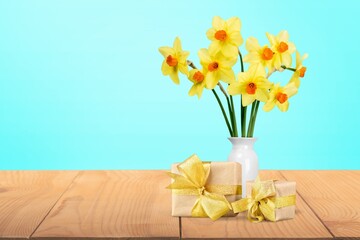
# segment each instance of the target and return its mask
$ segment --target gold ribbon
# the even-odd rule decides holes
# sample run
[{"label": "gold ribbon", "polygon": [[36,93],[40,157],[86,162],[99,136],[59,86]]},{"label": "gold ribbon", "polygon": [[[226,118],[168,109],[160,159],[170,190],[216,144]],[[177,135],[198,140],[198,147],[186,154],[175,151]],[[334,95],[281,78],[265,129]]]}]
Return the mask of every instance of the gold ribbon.
[{"label": "gold ribbon", "polygon": [[192,209],[191,214],[194,217],[208,217],[214,220],[216,220],[227,213],[231,209],[231,205],[225,197],[224,195],[232,194],[236,194],[240,191],[239,186],[213,185],[208,185],[206,184],[210,171],[210,163],[204,163],[195,155],[193,155],[176,167],[181,175],[169,172],[168,173],[170,177],[174,180],[167,188],[172,189],[175,194],[188,195],[194,195],[198,196]]},{"label": "gold ribbon", "polygon": [[252,185],[251,197],[242,199],[232,203],[232,206],[234,213],[242,212],[248,210],[247,217],[251,222],[260,222],[266,219],[272,221],[276,221],[275,209],[290,206],[295,205],[296,197],[295,195],[291,195],[283,197],[275,197],[276,193],[275,189],[275,185],[273,180],[261,182],[258,176],[255,181]]}]

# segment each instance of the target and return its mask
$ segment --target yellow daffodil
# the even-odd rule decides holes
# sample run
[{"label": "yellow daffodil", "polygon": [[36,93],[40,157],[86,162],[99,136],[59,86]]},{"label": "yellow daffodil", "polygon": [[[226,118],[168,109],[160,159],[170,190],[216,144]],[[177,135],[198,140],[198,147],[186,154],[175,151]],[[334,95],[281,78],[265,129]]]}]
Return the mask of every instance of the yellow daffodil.
[{"label": "yellow daffodil", "polygon": [[173,47],[160,47],[159,50],[160,52],[163,56],[165,58],[162,64],[162,68],[161,68],[163,75],[167,76],[171,76],[170,77],[174,83],[179,84],[179,80],[178,71],[179,71],[187,76],[188,76],[188,70],[186,60],[190,53],[187,51],[183,51],[181,46],[181,42],[179,38],[177,37],[176,37],[173,44]]},{"label": "yellow daffodil", "polygon": [[279,36],[275,36],[269,33],[266,33],[268,39],[271,45],[271,48],[275,54],[274,53],[274,58],[273,63],[276,70],[282,70],[280,65],[284,65],[287,67],[291,66],[292,59],[291,54],[296,50],[295,45],[291,42],[289,42],[289,35],[287,31],[282,31],[277,35]]},{"label": "yellow daffodil", "polygon": [[212,41],[209,48],[209,52],[213,55],[221,52],[224,56],[228,57],[232,57],[237,56],[238,52],[238,47],[244,42],[240,33],[241,23],[240,19],[236,17],[233,17],[225,21],[218,16],[214,16],[212,24],[213,27],[208,30],[206,34],[208,39]]},{"label": "yellow daffodil", "polygon": [[264,111],[271,111],[275,106],[276,105],[282,112],[286,112],[287,111],[289,106],[289,102],[288,99],[296,94],[298,90],[294,83],[289,83],[284,87],[280,87],[280,85],[278,82],[271,90],[269,95],[269,99],[265,104],[263,108]]},{"label": "yellow daffodil", "polygon": [[300,84],[300,78],[303,78],[305,75],[305,71],[306,73],[307,68],[302,65],[303,60],[305,60],[308,56],[308,54],[304,54],[302,57],[298,51],[296,51],[296,66],[295,71],[291,79],[290,78],[290,82],[294,82],[297,88],[299,88]]},{"label": "yellow daffodil", "polygon": [[269,95],[268,90],[272,87],[272,83],[268,81],[265,77],[265,72],[264,68],[259,65],[252,67],[246,72],[240,72],[238,75],[238,81],[231,83],[228,88],[228,94],[233,95],[242,94],[242,106],[246,106],[252,103],[257,100],[264,102],[268,100]]},{"label": "yellow daffodil", "polygon": [[208,89],[213,89],[217,84],[221,80],[227,83],[231,83],[231,82],[235,81],[235,75],[231,67],[236,63],[237,58],[226,58],[220,53],[214,55],[210,55],[208,49],[201,49],[198,53],[200,60],[200,62],[203,67],[203,72],[205,76],[205,84]]},{"label": "yellow daffodil", "polygon": [[273,65],[274,53],[272,49],[271,49],[266,45],[265,44],[262,48],[259,44],[257,39],[253,37],[249,37],[246,41],[246,48],[249,53],[244,57],[244,62],[247,62],[251,64],[249,65],[255,65],[259,64],[263,66],[268,68],[269,72],[273,72]]},{"label": "yellow daffodil", "polygon": [[189,73],[189,79],[193,84],[188,94],[191,96],[197,95],[198,97],[199,100],[205,87],[205,75],[204,75],[202,70],[195,69],[191,69]]}]

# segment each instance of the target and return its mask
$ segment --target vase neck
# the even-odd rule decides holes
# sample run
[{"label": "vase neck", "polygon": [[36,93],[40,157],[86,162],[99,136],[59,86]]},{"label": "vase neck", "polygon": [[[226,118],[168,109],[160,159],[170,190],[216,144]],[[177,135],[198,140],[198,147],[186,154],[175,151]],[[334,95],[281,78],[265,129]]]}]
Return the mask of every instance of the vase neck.
[{"label": "vase neck", "polygon": [[253,148],[254,143],[256,142],[257,138],[248,138],[234,137],[230,137],[228,138],[231,143],[232,143],[233,147],[251,148]]}]

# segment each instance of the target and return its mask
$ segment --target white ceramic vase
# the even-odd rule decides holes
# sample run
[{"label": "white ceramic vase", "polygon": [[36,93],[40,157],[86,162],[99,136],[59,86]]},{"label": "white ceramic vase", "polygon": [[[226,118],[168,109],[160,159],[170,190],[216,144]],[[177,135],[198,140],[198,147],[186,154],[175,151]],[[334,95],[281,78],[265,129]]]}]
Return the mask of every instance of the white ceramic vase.
[{"label": "white ceramic vase", "polygon": [[245,198],[246,196],[246,182],[255,180],[258,174],[258,158],[256,153],[254,150],[253,146],[257,139],[255,138],[230,137],[229,140],[232,144],[232,149],[228,158],[228,161],[239,162],[242,166],[242,197]]}]

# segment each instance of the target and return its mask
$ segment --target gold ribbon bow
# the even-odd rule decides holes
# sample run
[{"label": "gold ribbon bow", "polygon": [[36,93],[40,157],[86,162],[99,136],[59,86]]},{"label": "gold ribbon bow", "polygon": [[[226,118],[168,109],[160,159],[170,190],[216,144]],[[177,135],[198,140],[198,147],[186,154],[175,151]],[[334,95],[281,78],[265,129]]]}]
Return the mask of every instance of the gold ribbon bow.
[{"label": "gold ribbon bow", "polygon": [[232,203],[232,206],[234,213],[242,212],[248,210],[247,217],[251,222],[260,222],[266,219],[272,221],[276,221],[275,209],[293,205],[295,205],[296,197],[295,195],[291,195],[283,197],[275,197],[276,193],[274,181],[273,180],[265,181],[261,182],[258,176],[252,186],[251,197],[242,199]]},{"label": "gold ribbon bow", "polygon": [[[210,163],[203,163],[196,155],[192,155],[192,156],[176,167],[181,175],[169,172],[168,173],[174,180],[167,188],[174,190],[180,194],[193,195],[197,195],[198,197],[192,209],[191,213],[193,217],[207,217],[207,216],[213,220],[216,220],[227,213],[231,209],[231,205],[227,200],[224,195],[210,191],[211,187],[206,185],[207,180],[210,172]],[[236,189],[233,188],[232,194],[236,194]],[[224,192],[229,192],[229,188],[225,188]]]}]

